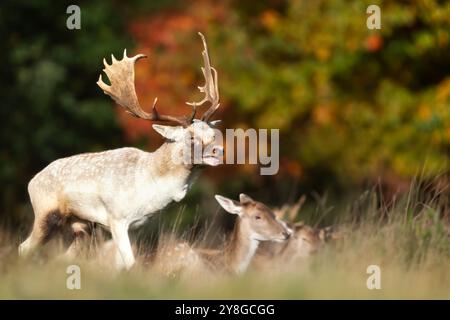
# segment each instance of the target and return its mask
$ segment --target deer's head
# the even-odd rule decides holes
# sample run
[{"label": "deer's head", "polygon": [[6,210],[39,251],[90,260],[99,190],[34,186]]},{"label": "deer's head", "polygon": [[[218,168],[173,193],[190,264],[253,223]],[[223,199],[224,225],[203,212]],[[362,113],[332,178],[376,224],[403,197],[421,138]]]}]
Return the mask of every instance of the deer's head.
[{"label": "deer's head", "polygon": [[295,226],[292,240],[292,244],[297,250],[298,255],[301,257],[306,257],[316,252],[323,246],[323,242],[320,236],[319,231],[309,226],[303,224],[299,224]]},{"label": "deer's head", "polygon": [[290,232],[283,223],[278,220],[270,209],[261,202],[255,201],[245,194],[240,194],[240,202],[218,195],[214,196],[219,203],[227,212],[238,215],[240,220],[240,226],[247,236],[253,240],[264,241],[286,241],[290,236]]},{"label": "deer's head", "polygon": [[[201,68],[205,79],[205,85],[199,88],[200,92],[204,93],[204,98],[198,102],[187,102],[187,104],[193,108],[192,113],[188,116],[173,116],[160,114],[156,109],[157,97],[154,101],[151,113],[145,112],[140,106],[135,89],[134,80],[134,65],[136,61],[147,56],[140,54],[133,57],[127,57],[125,49],[123,59],[119,61],[112,55],[112,64],[108,65],[105,59],[103,61],[105,66],[104,71],[110,80],[111,85],[104,84],[101,74],[97,83],[100,88],[129,113],[134,116],[145,120],[161,122],[167,122],[175,125],[170,125],[154,124],[153,128],[167,140],[176,143],[179,148],[178,149],[186,155],[186,150],[194,150],[188,153],[192,164],[201,164],[214,166],[220,164],[223,148],[221,144],[216,141],[216,133],[214,126],[219,121],[210,121],[210,119],[219,107],[219,96],[217,71],[211,66],[206,42],[204,36],[200,33],[203,43],[204,49],[202,53],[204,65],[205,66]],[[195,119],[197,108],[208,102],[210,106],[200,119]],[[200,149],[201,155],[197,154]]]},{"label": "deer's head", "polygon": [[214,121],[209,123],[201,120],[194,119],[193,123],[185,127],[183,126],[169,126],[154,124],[153,128],[168,141],[174,142],[177,146],[177,151],[173,155],[175,162],[182,161],[187,164],[191,164],[216,166],[222,163],[223,147],[221,141],[218,141],[217,137],[219,136],[214,128]]}]

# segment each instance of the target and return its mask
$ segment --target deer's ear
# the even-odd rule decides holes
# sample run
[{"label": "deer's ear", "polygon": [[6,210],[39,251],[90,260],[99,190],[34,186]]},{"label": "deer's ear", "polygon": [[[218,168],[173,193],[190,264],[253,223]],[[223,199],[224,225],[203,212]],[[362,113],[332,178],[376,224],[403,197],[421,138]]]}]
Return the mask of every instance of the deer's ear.
[{"label": "deer's ear", "polygon": [[241,193],[239,197],[240,199],[240,203],[244,205],[245,204],[247,204],[253,202],[255,201],[250,197],[247,195],[243,193]]},{"label": "deer's ear", "polygon": [[216,199],[223,209],[230,213],[240,215],[242,214],[242,207],[240,203],[231,199],[229,199],[225,197],[219,195],[215,195],[215,197]]},{"label": "deer's ear", "polygon": [[281,208],[277,209],[274,209],[273,212],[274,213],[276,218],[279,220],[284,220],[286,213],[286,212],[285,208]]},{"label": "deer's ear", "polygon": [[220,124],[222,120],[214,120],[209,122],[210,126],[215,127]]},{"label": "deer's ear", "polygon": [[156,124],[153,124],[152,126],[154,130],[164,137],[165,138],[170,140],[177,141],[181,140],[184,137],[183,132],[184,128],[180,126],[168,126]]}]

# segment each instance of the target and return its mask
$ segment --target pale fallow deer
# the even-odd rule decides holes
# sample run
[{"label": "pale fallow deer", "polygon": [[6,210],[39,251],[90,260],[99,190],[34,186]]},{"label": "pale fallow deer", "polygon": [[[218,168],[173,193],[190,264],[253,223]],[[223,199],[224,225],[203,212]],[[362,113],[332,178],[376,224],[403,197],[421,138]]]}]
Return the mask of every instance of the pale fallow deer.
[{"label": "pale fallow deer", "polygon": [[208,249],[196,248],[184,242],[177,244],[168,249],[166,244],[155,258],[157,264],[161,265],[163,269],[168,275],[179,271],[183,272],[185,269],[203,272],[214,271],[223,271],[236,274],[240,274],[246,271],[253,258],[258,247],[263,242],[285,242],[290,236],[289,231],[282,222],[277,219],[272,211],[262,203],[254,200],[244,194],[240,194],[240,201],[235,201],[219,195],[214,196],[220,205],[229,213],[237,215],[233,231],[230,236],[229,240],[225,242],[220,249]]},{"label": "pale fallow deer", "polygon": [[[105,84],[100,76],[97,85],[119,105],[132,115],[140,119],[178,124],[175,126],[153,124],[153,128],[166,139],[164,144],[155,151],[150,153],[134,148],[123,148],[95,153],[82,154],[56,160],[41,171],[29,182],[28,190],[35,216],[34,224],[31,234],[19,247],[19,255],[27,255],[32,249],[48,240],[51,236],[52,230],[73,221],[79,233],[82,221],[95,222],[109,229],[117,249],[116,264],[119,269],[132,267],[135,261],[128,234],[129,228],[140,225],[148,218],[165,207],[172,201],[178,202],[183,199],[192,181],[194,169],[206,165],[215,166],[221,163],[223,147],[215,141],[214,121],[210,122],[211,117],[219,107],[219,96],[216,70],[211,66],[206,41],[200,32],[204,48],[202,53],[204,65],[202,69],[206,84],[198,89],[206,96],[199,102],[187,103],[194,108],[192,114],[186,118],[159,114],[154,103],[150,114],[141,109],[135,90],[134,79],[134,63],[145,56],[141,54],[129,58],[124,50],[123,60],[116,60],[113,55],[111,66],[104,60],[104,70],[112,85]],[[183,150],[190,149],[193,145],[202,146],[204,151],[198,164],[190,162],[176,161],[182,157]],[[209,102],[210,106],[200,120],[194,119],[197,107]]]},{"label": "pale fallow deer", "polygon": [[278,209],[273,209],[278,220],[285,224],[286,228],[290,229],[291,236],[285,243],[265,243],[260,246],[256,254],[254,261],[256,265],[264,265],[271,266],[275,262],[287,263],[288,262],[297,262],[302,259],[308,258],[323,248],[325,244],[331,241],[339,239],[341,236],[340,232],[334,227],[316,228],[308,225],[303,222],[295,222],[300,211],[307,197],[303,196],[292,206],[286,205]]}]

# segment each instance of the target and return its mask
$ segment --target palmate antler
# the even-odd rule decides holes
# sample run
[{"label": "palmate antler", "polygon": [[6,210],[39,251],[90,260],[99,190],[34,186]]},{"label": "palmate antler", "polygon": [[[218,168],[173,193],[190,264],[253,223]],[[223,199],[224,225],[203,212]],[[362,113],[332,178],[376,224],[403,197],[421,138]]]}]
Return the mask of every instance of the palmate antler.
[{"label": "palmate antler", "polygon": [[203,114],[201,120],[206,122],[216,112],[220,105],[219,101],[218,80],[217,72],[214,67],[211,66],[206,41],[202,33],[198,32],[201,38],[204,46],[204,49],[202,53],[204,65],[201,69],[205,79],[205,85],[202,87],[198,87],[199,91],[205,94],[205,96],[202,101],[196,102],[187,102],[187,104],[193,106],[195,111],[197,106],[201,106],[206,102],[210,102],[211,104],[210,108]]},{"label": "palmate antler", "polygon": [[148,113],[141,109],[136,93],[134,82],[134,65],[136,61],[147,56],[140,54],[130,58],[126,54],[126,50],[124,50],[123,60],[117,61],[112,54],[112,64],[109,66],[104,58],[103,62],[105,66],[103,70],[109,78],[111,85],[109,86],[103,82],[101,73],[97,82],[97,85],[107,94],[112,97],[115,102],[126,109],[126,111],[134,116],[145,120],[174,122],[186,126],[190,123],[190,119],[183,117],[178,117],[159,114],[156,108],[157,97],[155,98],[152,109],[152,113]]},{"label": "palmate antler", "polygon": [[199,102],[186,103],[194,108],[191,116],[172,116],[159,114],[156,108],[157,98],[154,101],[151,113],[147,113],[141,108],[136,94],[134,82],[134,65],[139,59],[147,57],[145,55],[139,54],[133,57],[127,57],[125,49],[123,57],[119,62],[112,54],[112,64],[109,66],[104,58],[103,61],[105,67],[103,70],[109,78],[111,85],[104,84],[101,73],[96,84],[118,104],[127,110],[126,111],[134,116],[145,120],[173,122],[187,127],[193,120],[195,116],[197,107],[208,101],[211,101],[211,106],[202,117],[202,121],[207,121],[217,109],[219,106],[219,98],[217,80],[217,73],[215,69],[211,67],[205,39],[203,35],[199,33],[202,39],[204,46],[204,51],[202,52],[204,63],[202,70],[205,77],[205,85],[199,88],[200,91],[205,93],[205,98]]}]

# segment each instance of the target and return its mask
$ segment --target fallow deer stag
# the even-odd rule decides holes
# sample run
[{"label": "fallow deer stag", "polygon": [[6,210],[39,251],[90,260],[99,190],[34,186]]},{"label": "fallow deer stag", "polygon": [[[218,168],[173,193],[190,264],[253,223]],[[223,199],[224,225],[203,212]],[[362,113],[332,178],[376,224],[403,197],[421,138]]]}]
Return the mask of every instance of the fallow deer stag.
[{"label": "fallow deer stag", "polygon": [[277,219],[272,211],[266,206],[260,202],[251,199],[248,195],[240,194],[240,201],[235,201],[219,195],[214,196],[219,204],[229,213],[238,215],[235,224],[234,229],[228,241],[223,245],[223,249],[210,249],[194,248],[185,243],[180,243],[170,248],[163,246],[164,250],[158,253],[156,260],[159,265],[163,266],[164,270],[170,274],[173,269],[174,271],[193,268],[196,271],[201,270],[206,271],[211,270],[215,271],[222,270],[238,274],[245,272],[261,242],[285,242],[290,237],[290,233],[283,223]]},{"label": "fallow deer stag", "polygon": [[[178,126],[169,126],[153,124],[153,128],[166,139],[164,143],[159,149],[151,153],[134,148],[123,148],[96,153],[82,154],[56,160],[36,175],[29,183],[28,190],[35,216],[34,224],[31,234],[19,247],[19,253],[24,256],[32,249],[48,240],[52,232],[56,228],[76,220],[77,228],[80,229],[80,220],[98,223],[109,229],[117,249],[116,262],[118,268],[131,268],[135,262],[128,234],[128,228],[140,225],[148,218],[171,202],[183,199],[192,181],[194,168],[204,165],[215,166],[221,163],[223,148],[215,140],[214,122],[208,121],[219,107],[219,97],[217,77],[217,71],[211,66],[205,37],[199,32],[204,48],[202,53],[204,65],[202,69],[206,84],[198,89],[206,96],[199,102],[186,103],[194,108],[192,114],[186,118],[159,114],[156,108],[156,99],[150,114],[141,109],[135,90],[134,79],[134,63],[145,56],[141,54],[128,58],[125,49],[122,61],[118,61],[112,56],[111,66],[104,60],[104,70],[112,85],[105,84],[100,76],[97,85],[118,104],[135,117],[146,120],[172,123]],[[204,151],[198,164],[179,160],[183,155],[184,150],[191,149],[194,145],[201,146]],[[197,107],[209,102],[210,106],[200,120],[194,119]]]}]

